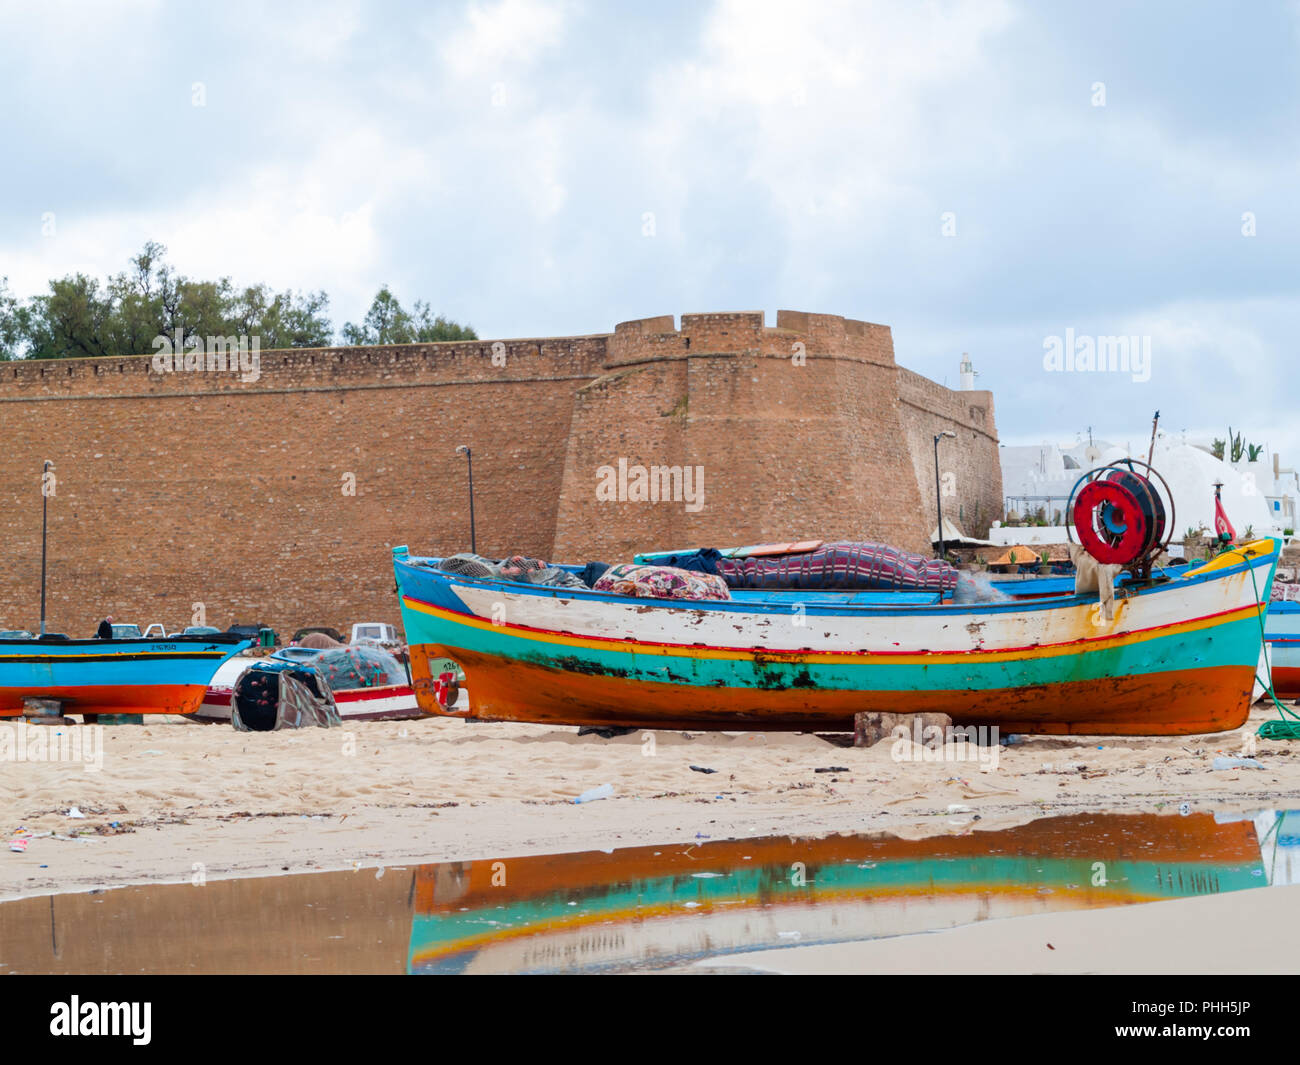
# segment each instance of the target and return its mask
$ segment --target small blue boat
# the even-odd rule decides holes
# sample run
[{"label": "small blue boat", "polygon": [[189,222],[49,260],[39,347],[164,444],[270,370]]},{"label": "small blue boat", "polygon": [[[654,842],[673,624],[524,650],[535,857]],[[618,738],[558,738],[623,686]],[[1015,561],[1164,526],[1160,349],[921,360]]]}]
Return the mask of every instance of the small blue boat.
[{"label": "small blue boat", "polygon": [[1269,606],[1265,621],[1265,636],[1274,691],[1279,698],[1300,698],[1300,602],[1290,601],[1272,601]]},{"label": "small blue boat", "polygon": [[121,640],[48,638],[34,639],[0,639],[0,717],[23,715],[29,699],[61,703],[63,712],[84,715],[158,713],[187,715],[198,709],[213,675],[222,663],[252,645],[249,638],[226,634]]}]

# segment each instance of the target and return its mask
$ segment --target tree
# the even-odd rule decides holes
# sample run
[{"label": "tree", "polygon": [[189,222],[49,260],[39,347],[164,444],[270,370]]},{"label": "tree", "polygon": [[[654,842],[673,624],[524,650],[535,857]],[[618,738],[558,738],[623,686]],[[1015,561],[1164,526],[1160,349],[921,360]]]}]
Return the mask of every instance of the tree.
[{"label": "tree", "polygon": [[132,261],[134,272],[119,274],[109,280],[108,289],[114,308],[110,329],[109,345],[115,352],[128,351],[142,353],[150,351],[152,342],[161,329],[160,280],[155,272],[155,264],[166,250],[151,241]]},{"label": "tree", "polygon": [[299,295],[290,289],[275,295],[262,283],[245,289],[234,298],[230,308],[231,326],[236,335],[258,336],[261,349],[329,346],[333,339],[333,330],[326,313],[330,299],[323,291]]},{"label": "tree", "polygon": [[[261,349],[330,346],[335,334],[328,316],[329,298],[325,292],[273,291],[263,283],[237,289],[229,277],[201,281],[178,274],[166,261],[166,247],[151,240],[130,261],[129,268],[101,283],[80,273],[49,281],[49,292],[23,302],[11,295],[6,279],[0,279],[0,359],[147,355],[159,349],[155,341],[164,336],[176,351],[183,350],[187,338],[255,336]],[[344,344],[393,344],[478,339],[474,330],[434,313],[428,303],[417,300],[408,313],[386,285],[381,288],[361,325],[347,323],[342,330]]]},{"label": "tree", "polygon": [[264,340],[263,347],[325,347],[333,343],[333,327],[327,315],[330,297],[323,291],[299,295],[290,289],[276,296],[264,327],[264,335],[269,335],[273,342]]},{"label": "tree", "polygon": [[101,294],[96,280],[79,273],[49,283],[49,294],[32,298],[28,331],[29,349],[26,357],[39,359],[81,357],[99,357],[117,354],[107,343],[112,309],[111,298]]},{"label": "tree", "polygon": [[406,311],[385,284],[380,288],[361,324],[345,323],[342,332],[344,343],[350,345],[380,345],[422,343],[452,340],[475,340],[478,336],[471,327],[462,326],[440,315],[434,316],[428,303],[417,300],[413,306],[413,313]]},{"label": "tree", "polygon": [[377,345],[409,343],[411,332],[411,318],[385,284],[377,293],[361,325],[346,322],[342,331],[344,342],[350,345]]},{"label": "tree", "polygon": [[0,361],[7,361],[20,357],[26,330],[22,307],[9,290],[7,277],[0,277]]},{"label": "tree", "polygon": [[429,305],[417,300],[413,306],[413,320],[415,327],[414,341],[422,343],[478,339],[476,332],[470,326],[462,326],[440,315],[433,316]]}]

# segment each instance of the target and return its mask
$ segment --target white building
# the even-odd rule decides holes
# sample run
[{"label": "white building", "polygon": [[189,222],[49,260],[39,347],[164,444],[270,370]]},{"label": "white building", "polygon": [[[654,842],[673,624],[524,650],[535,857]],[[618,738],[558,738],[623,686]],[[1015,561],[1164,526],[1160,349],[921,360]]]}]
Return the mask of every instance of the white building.
[{"label": "white building", "polygon": [[[1296,499],[1300,496],[1300,481],[1295,470],[1282,468],[1278,457],[1262,450],[1254,463],[1243,459],[1235,464],[1215,459],[1208,448],[1185,443],[1161,433],[1157,437],[1151,465],[1165,478],[1174,500],[1173,541],[1179,544],[1189,533],[1214,532],[1214,483],[1221,481],[1224,508],[1239,537],[1269,535],[1282,536],[1295,528]],[[998,544],[1042,544],[1066,542],[1065,513],[1068,499],[1079,478],[1089,470],[1121,458],[1146,459],[1149,439],[1136,449],[1099,440],[1065,447],[1051,444],[1000,448],[1005,512],[1028,521],[1040,513],[1049,526],[994,527],[988,537]]]}]

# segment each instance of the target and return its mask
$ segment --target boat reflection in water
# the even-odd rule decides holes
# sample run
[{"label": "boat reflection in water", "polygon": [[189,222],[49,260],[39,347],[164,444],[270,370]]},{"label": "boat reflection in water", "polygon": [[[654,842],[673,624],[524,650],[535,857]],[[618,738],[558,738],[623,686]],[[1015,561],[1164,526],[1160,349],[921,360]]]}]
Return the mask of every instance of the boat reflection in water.
[{"label": "boat reflection in water", "polygon": [[1300,811],[1287,811],[1267,810],[1254,816],[1254,826],[1260,842],[1262,866],[1269,885],[1282,885],[1300,884]]},{"label": "boat reflection in water", "polygon": [[993,918],[1154,901],[1267,886],[1256,827],[1249,818],[1220,824],[1210,812],[1185,816],[1083,815],[1043,819],[1015,828],[917,840],[885,836],[840,836],[821,839],[774,838],[639,848],[424,866],[417,872],[409,972],[583,972],[657,968],[753,950],[861,940],[947,928]]},{"label": "boat reflection in water", "polygon": [[1256,815],[1078,815],[1039,819],[1018,827],[912,840],[886,835],[730,840],[408,867],[159,885],[26,898],[0,904],[0,973],[266,973],[609,972],[659,969],[756,950],[862,940],[942,929],[989,919],[1214,894],[1300,880],[1300,814],[1269,811]]}]

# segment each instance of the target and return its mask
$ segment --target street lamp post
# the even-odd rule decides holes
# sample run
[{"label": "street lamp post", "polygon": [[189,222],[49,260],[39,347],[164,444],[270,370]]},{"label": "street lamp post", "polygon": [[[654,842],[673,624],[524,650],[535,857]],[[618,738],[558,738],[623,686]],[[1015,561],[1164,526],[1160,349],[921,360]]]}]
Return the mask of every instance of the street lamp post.
[{"label": "street lamp post", "polygon": [[938,452],[938,444],[942,438],[956,438],[956,432],[945,430],[933,436],[934,444],[934,453],[935,469],[937,514],[938,520],[939,558],[943,559],[945,555],[945,544],[943,523]]},{"label": "street lamp post", "polygon": [[40,636],[46,635],[46,585],[47,563],[47,534],[48,522],[49,472],[53,467],[52,461],[46,459],[43,466],[41,482],[42,502],[42,544],[41,569],[40,624]]},{"label": "street lamp post", "polygon": [[474,495],[472,465],[472,451],[467,445],[461,445],[456,448],[457,453],[462,453],[467,457],[469,490],[469,499],[471,534],[471,552],[477,554],[474,506]]}]

